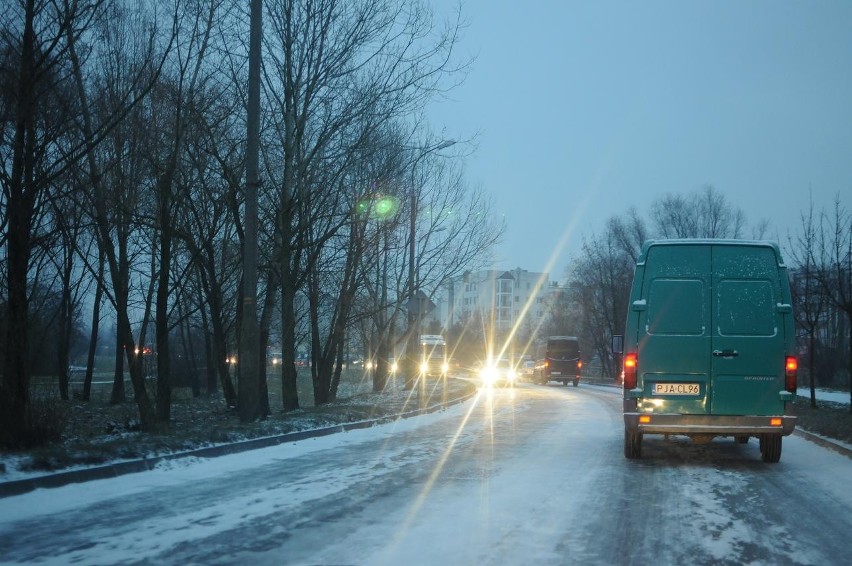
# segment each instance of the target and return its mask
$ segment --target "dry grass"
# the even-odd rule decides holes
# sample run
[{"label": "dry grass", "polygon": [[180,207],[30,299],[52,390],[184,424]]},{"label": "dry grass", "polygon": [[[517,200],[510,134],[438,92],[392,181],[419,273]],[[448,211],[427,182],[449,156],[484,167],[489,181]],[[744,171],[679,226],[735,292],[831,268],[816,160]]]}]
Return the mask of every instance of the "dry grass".
[{"label": "dry grass", "polygon": [[793,405],[795,413],[798,417],[797,427],[830,438],[842,441],[848,444],[852,444],[852,413],[849,405],[824,401],[818,401],[815,409],[810,406],[810,399],[799,396]]},{"label": "dry grass", "polygon": [[[193,397],[189,388],[181,388],[174,391],[171,409],[171,421],[166,431],[160,434],[148,434],[140,431],[135,404],[131,401],[117,405],[109,405],[109,386],[94,387],[92,399],[87,402],[77,399],[62,401],[51,392],[39,391],[33,393],[62,420],[61,439],[38,448],[6,455],[19,471],[51,471],[80,466],[95,465],[117,460],[157,456],[219,444],[320,428],[341,424],[388,417],[416,409],[421,406],[419,397],[402,388],[401,384],[392,380],[384,393],[371,393],[371,383],[357,376],[341,386],[340,396],[347,397],[327,405],[314,407],[309,399],[300,399],[301,409],[285,412],[281,407],[280,388],[270,379],[270,415],[265,420],[249,424],[241,423],[236,411],[228,408],[221,394]],[[441,382],[431,382],[423,405],[430,405],[469,394],[475,387],[468,382],[450,379],[445,389]],[[299,382],[300,391],[310,391],[308,384]],[[0,461],[0,480],[4,465]]]}]

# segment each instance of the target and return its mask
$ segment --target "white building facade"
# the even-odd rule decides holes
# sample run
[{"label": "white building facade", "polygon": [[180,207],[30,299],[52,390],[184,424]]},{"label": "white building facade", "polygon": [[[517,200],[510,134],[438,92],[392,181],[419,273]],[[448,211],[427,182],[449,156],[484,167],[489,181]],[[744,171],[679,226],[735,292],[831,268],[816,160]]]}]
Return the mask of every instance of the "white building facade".
[{"label": "white building facade", "polygon": [[511,270],[483,270],[475,272],[468,272],[452,281],[445,288],[438,304],[438,311],[442,327],[447,328],[475,316],[481,316],[483,320],[491,323],[496,330],[506,331],[520,324],[538,325],[547,314],[550,294],[559,289],[558,283],[549,281],[549,274],[545,272],[532,272],[519,268]]}]

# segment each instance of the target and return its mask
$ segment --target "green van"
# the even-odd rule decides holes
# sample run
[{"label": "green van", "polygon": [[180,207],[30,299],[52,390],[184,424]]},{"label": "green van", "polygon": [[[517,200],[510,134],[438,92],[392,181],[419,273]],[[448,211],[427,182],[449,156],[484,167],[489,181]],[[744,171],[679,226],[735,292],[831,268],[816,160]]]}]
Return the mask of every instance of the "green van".
[{"label": "green van", "polygon": [[718,436],[732,437],[743,444],[752,436],[758,438],[763,462],[779,462],[783,437],[793,432],[797,417],[787,414],[787,404],[795,398],[797,366],[792,308],[787,271],[776,244],[759,241],[729,240],[661,240],[645,242],[636,264],[624,337],[614,337],[614,347],[622,356],[624,436],[624,454],[629,459],[640,458],[643,434],[685,435],[702,444]]}]

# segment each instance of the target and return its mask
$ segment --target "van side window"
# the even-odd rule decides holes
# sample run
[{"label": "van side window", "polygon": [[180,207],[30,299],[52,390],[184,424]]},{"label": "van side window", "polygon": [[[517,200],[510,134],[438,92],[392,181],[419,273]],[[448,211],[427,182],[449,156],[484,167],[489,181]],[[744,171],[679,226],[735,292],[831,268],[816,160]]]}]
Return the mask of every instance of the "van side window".
[{"label": "van side window", "polygon": [[648,334],[665,335],[694,335],[699,336],[704,334],[706,313],[704,286],[703,281],[699,279],[656,279],[651,282],[648,301]]},{"label": "van side window", "polygon": [[719,334],[723,336],[772,336],[776,334],[775,313],[772,284],[768,281],[752,280],[737,280],[729,279],[720,281],[717,296],[718,303],[717,312],[718,319],[717,324]]}]

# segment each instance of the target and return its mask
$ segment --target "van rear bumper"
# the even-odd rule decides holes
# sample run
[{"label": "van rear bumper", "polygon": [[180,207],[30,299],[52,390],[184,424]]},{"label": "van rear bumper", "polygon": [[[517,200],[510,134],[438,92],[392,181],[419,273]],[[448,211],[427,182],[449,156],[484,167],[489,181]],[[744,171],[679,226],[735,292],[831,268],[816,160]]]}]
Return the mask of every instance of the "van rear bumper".
[{"label": "van rear bumper", "polygon": [[[671,414],[632,413],[624,412],[624,420],[626,429],[635,432],[654,434],[709,434],[721,436],[768,434],[781,434],[785,436],[792,434],[795,428],[797,417],[789,415],[761,416],[694,415]],[[771,419],[781,419],[781,425],[771,425]],[[649,422],[639,422],[640,416],[649,417]]]}]

